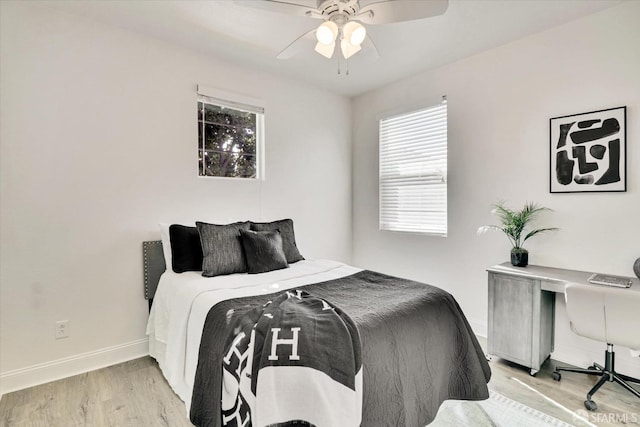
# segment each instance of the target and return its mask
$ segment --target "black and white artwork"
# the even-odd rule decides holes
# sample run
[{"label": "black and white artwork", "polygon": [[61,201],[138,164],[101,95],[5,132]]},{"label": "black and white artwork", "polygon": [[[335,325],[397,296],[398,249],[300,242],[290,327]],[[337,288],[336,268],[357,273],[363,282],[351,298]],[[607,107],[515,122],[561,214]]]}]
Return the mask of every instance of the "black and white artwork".
[{"label": "black and white artwork", "polygon": [[550,193],[577,192],[626,192],[626,106],[554,118],[550,119]]}]

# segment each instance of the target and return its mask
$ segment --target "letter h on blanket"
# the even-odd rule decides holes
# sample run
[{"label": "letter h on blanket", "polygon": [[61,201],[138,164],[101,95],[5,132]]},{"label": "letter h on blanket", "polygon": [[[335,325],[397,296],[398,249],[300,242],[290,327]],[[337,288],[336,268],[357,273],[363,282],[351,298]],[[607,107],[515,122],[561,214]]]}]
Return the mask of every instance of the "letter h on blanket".
[{"label": "letter h on blanket", "polygon": [[286,345],[292,345],[292,351],[290,357],[289,355],[289,360],[300,360],[298,353],[298,333],[301,328],[299,327],[292,327],[291,330],[293,334],[293,338],[289,339],[284,339],[278,338],[278,335],[281,329],[282,328],[271,328],[272,336],[272,340],[271,353],[268,357],[268,360],[278,360],[277,351],[277,346],[281,344]]}]

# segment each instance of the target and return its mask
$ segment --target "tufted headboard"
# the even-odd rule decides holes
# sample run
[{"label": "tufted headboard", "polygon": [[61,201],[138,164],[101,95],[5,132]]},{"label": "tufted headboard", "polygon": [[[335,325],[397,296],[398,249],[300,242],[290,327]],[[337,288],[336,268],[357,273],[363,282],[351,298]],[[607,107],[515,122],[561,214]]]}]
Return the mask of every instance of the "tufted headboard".
[{"label": "tufted headboard", "polygon": [[162,241],[144,241],[143,243],[144,293],[145,299],[149,300],[149,309],[152,303],[161,274],[166,270],[166,265],[163,252]]}]

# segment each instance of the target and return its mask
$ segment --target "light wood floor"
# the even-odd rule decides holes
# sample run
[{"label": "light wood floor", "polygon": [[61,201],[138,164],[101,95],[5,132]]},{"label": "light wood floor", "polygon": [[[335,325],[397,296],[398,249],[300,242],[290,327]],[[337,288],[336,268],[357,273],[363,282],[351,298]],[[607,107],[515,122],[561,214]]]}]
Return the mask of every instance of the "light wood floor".
[{"label": "light wood floor", "polygon": [[[592,398],[598,404],[598,409],[595,413],[586,411],[583,403],[586,398],[586,394],[597,382],[598,378],[580,374],[562,373],[562,378],[560,382],[553,381],[552,375],[556,362],[552,360],[546,361],[540,372],[535,377],[531,377],[526,369],[501,359],[493,359],[490,364],[492,369],[492,378],[489,384],[489,388],[517,401],[527,405],[570,424],[578,424],[574,417],[576,413],[583,416],[586,420],[597,426],[640,426],[640,400],[616,383],[605,383]],[[567,366],[566,364],[556,363],[560,366]],[[596,361],[602,365],[604,361]]]},{"label": "light wood floor", "polygon": [[72,377],[4,395],[0,401],[0,426],[5,427],[21,426],[46,427],[98,426],[129,427],[164,426],[177,427],[193,425],[188,420],[184,403],[175,395],[164,378],[154,359],[148,357],[131,361]]},{"label": "light wood floor", "polygon": [[[7,394],[0,401],[0,426],[68,427],[73,426],[133,426],[137,427],[156,426],[168,426],[173,427],[190,426],[184,403],[173,393],[154,360],[148,357],[135,360],[62,380]],[[587,392],[596,380],[585,375],[565,373],[560,383],[552,380],[553,361],[547,361],[536,377],[531,377],[526,369],[500,359],[493,359],[490,363],[492,370],[492,378],[489,384],[490,388],[506,396],[571,424],[574,416],[569,411],[584,410],[583,403]],[[617,384],[607,383],[593,396],[599,407],[598,412],[589,414],[588,420],[598,426],[640,426],[640,401]]]}]

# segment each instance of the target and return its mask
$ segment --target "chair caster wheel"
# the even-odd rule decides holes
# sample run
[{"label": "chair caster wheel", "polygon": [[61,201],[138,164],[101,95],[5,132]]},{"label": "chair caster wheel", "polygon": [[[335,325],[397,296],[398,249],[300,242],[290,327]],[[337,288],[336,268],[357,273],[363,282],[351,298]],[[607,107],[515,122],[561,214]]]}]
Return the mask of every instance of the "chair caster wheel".
[{"label": "chair caster wheel", "polygon": [[554,371],[552,374],[553,379],[556,381],[560,381],[561,379],[561,374],[558,372]]},{"label": "chair caster wheel", "polygon": [[596,411],[597,409],[597,403],[592,400],[585,400],[584,403],[585,408],[590,411]]}]

